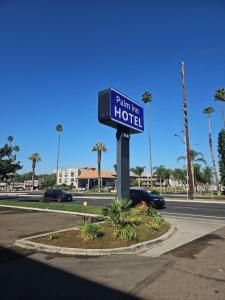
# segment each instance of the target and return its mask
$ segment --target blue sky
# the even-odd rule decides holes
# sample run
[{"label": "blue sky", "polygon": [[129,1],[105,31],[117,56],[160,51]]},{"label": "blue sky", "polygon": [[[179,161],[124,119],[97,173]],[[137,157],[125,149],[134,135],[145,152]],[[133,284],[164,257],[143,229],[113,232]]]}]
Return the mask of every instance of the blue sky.
[{"label": "blue sky", "polygon": [[[12,135],[21,149],[17,156],[23,165],[23,172],[31,170],[31,164],[26,157],[35,152],[40,153],[42,160],[37,167],[37,173],[50,172],[55,168],[56,162],[57,143],[56,124],[61,123],[63,127],[60,167],[85,166],[96,166],[96,153],[89,151],[96,141],[102,141],[110,150],[102,157],[102,168],[109,171],[113,169],[113,165],[116,161],[116,147],[115,130],[97,122],[97,96],[99,91],[112,86],[141,104],[143,91],[150,91],[154,97],[151,106],[151,130],[153,166],[163,164],[169,168],[182,167],[184,163],[177,164],[177,157],[184,154],[184,145],[173,135],[183,129],[182,94],[180,80],[180,60],[185,61],[185,67],[189,114],[190,140],[195,150],[202,152],[211,166],[208,143],[207,118],[201,111],[208,106],[214,106],[217,112],[212,115],[212,130],[216,156],[218,131],[222,128],[222,120],[218,103],[214,102],[213,97],[215,90],[225,86],[225,4],[223,0],[207,1],[141,1],[106,1],[100,0],[90,1],[46,1],[0,0],[0,87],[1,119],[0,144],[3,145],[8,135]],[[130,146],[130,167],[140,165],[149,169],[147,131],[142,134],[132,135]]]}]

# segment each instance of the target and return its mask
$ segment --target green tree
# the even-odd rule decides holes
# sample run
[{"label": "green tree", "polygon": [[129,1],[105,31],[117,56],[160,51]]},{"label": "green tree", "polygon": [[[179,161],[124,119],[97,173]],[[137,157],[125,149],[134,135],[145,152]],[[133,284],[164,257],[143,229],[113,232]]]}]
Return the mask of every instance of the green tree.
[{"label": "green tree", "polygon": [[102,153],[104,153],[108,151],[105,145],[101,142],[95,142],[97,143],[93,146],[91,151],[96,152],[97,152],[97,158],[98,174],[98,191],[102,190],[101,189],[101,161]]},{"label": "green tree", "polygon": [[208,137],[209,145],[211,156],[213,168],[214,173],[215,181],[217,188],[217,194],[220,194],[220,190],[218,176],[216,167],[216,163],[213,151],[212,141],[211,126],[211,115],[214,111],[215,112],[214,108],[210,107],[208,107],[203,110],[204,115],[205,114],[207,114],[208,118]]},{"label": "green tree", "polygon": [[221,88],[217,90],[216,91],[214,95],[214,100],[216,101],[220,101],[221,105],[221,110],[222,116],[224,127],[225,129],[225,118],[223,104],[225,101],[225,89],[223,88]]},{"label": "green tree", "polygon": [[40,153],[35,153],[31,154],[28,158],[30,161],[31,159],[32,164],[32,191],[34,188],[34,183],[35,171],[36,165],[40,160],[41,162],[41,158],[39,154]]},{"label": "green tree", "polygon": [[38,176],[44,179],[44,184],[45,188],[50,188],[55,186],[55,174],[53,173],[51,174],[41,174]]},{"label": "green tree", "polygon": [[10,148],[11,146],[11,145],[14,139],[13,136],[8,136],[7,140],[9,143]]},{"label": "green tree", "polygon": [[156,173],[158,180],[159,178],[160,184],[160,192],[163,193],[163,184],[166,178],[166,169],[164,165],[160,165],[159,167],[154,167],[155,175]]},{"label": "green tree", "polygon": [[16,173],[15,176],[15,181],[18,182],[23,182],[28,180],[32,180],[32,172],[30,172],[21,174]]},{"label": "green tree", "polygon": [[183,169],[177,168],[175,168],[172,172],[172,174],[171,174],[173,178],[175,181],[175,192],[176,190],[176,182],[177,180],[178,184],[182,183],[182,185],[186,185],[186,175],[187,171]]},{"label": "green tree", "polygon": [[145,168],[144,166],[140,167],[142,166],[137,166],[134,168],[132,168],[129,170],[133,173],[138,176],[139,184],[139,188],[141,185],[141,176],[143,173]]},{"label": "green tree", "polygon": [[6,144],[1,148],[0,149],[0,180],[7,180],[10,178],[11,174],[15,174],[18,170],[22,169],[22,165],[21,164],[19,160],[18,162],[16,158],[16,154],[19,150],[19,147],[16,145],[12,147],[7,144]]},{"label": "green tree", "polygon": [[202,172],[203,178],[203,183],[206,184],[210,185],[211,184],[211,180],[213,176],[212,168],[208,166],[204,167],[206,168],[203,168]]},{"label": "green tree", "polygon": [[151,184],[151,190],[153,187],[153,173],[152,158],[152,154],[151,137],[151,126],[150,117],[151,119],[150,112],[150,104],[152,101],[152,94],[148,92],[145,92],[142,96],[142,100],[146,105],[147,103],[149,118],[149,127],[148,134],[149,150],[149,154],[150,168],[150,172],[151,176],[150,180]]},{"label": "green tree", "polygon": [[[193,186],[195,186],[194,177],[195,179],[194,170],[194,166],[192,166],[196,163],[204,163],[202,164],[206,165],[206,160],[204,158],[203,154],[200,152],[195,151],[191,149],[190,150],[190,157],[192,173],[193,182]],[[186,160],[186,157],[185,156],[181,156],[177,158],[178,163],[181,160]]]},{"label": "green tree", "polygon": [[63,130],[63,126],[61,124],[57,124],[56,126],[56,130],[58,133],[58,141],[57,154],[57,158],[56,173],[56,179],[55,177],[56,184],[57,186],[58,172],[59,157],[60,151],[60,146],[61,138],[61,134]]},{"label": "green tree", "polygon": [[221,178],[221,182],[225,187],[225,130],[223,129],[222,129],[219,134],[218,139],[218,149],[219,167]]}]

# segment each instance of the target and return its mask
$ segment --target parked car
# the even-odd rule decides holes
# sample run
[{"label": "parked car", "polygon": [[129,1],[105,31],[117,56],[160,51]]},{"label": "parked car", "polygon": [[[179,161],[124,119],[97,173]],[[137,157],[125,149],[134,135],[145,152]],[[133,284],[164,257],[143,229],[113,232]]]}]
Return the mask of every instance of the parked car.
[{"label": "parked car", "polygon": [[13,191],[25,191],[25,188],[21,187],[14,187]]},{"label": "parked car", "polygon": [[131,189],[130,192],[130,198],[132,201],[132,206],[134,206],[142,202],[142,201],[147,202],[145,203],[153,208],[161,208],[165,207],[165,200],[162,196],[158,195],[152,194],[149,192],[139,189]]},{"label": "parked car", "polygon": [[61,189],[48,189],[44,194],[44,201],[56,201],[61,202],[68,201],[72,201],[73,198],[71,193],[68,193]]}]

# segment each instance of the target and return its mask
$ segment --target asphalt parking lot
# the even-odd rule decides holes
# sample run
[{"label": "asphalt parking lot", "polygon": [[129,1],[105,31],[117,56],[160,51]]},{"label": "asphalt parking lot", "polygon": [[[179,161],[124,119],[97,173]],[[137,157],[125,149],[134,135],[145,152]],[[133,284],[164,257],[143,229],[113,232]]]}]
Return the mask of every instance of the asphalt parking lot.
[{"label": "asphalt parking lot", "polygon": [[44,232],[71,227],[79,223],[81,217],[45,212],[27,211],[18,209],[0,208],[0,299],[110,299],[168,299],[225,300],[225,288],[225,228],[221,228],[213,233],[187,244],[159,257],[152,257],[128,255],[121,255],[102,257],[77,257],[40,253],[15,247],[13,244],[16,239]]},{"label": "asphalt parking lot", "polygon": [[0,245],[4,247],[8,247],[12,246],[15,240],[33,235],[44,233],[50,231],[67,228],[73,227],[79,223],[82,218],[77,216],[66,214],[59,214],[48,212],[41,212],[29,210],[24,210],[13,208],[0,207]]}]

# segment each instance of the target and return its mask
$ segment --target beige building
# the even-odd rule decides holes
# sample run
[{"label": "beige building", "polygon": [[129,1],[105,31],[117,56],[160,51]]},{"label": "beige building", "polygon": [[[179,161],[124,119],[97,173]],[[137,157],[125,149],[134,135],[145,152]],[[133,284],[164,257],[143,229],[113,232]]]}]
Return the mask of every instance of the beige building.
[{"label": "beige building", "polygon": [[[69,186],[73,185],[75,189],[77,189],[81,188],[90,189],[97,185],[98,181],[98,173],[96,168],[86,167],[82,168],[75,168],[59,169],[58,172],[57,181],[57,185],[65,184]],[[101,184],[103,187],[108,186],[115,186],[116,176],[116,174],[114,173],[109,172],[101,171],[101,180],[102,184]]]}]

